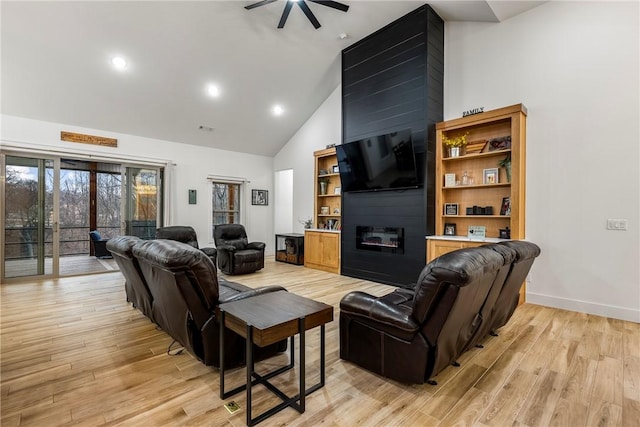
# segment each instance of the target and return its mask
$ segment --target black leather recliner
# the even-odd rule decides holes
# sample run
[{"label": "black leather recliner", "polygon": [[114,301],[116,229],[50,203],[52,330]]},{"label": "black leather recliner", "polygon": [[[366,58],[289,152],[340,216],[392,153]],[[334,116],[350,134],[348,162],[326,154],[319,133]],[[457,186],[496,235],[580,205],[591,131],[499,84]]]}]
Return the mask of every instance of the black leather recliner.
[{"label": "black leather recliner", "polygon": [[217,265],[217,252],[216,248],[207,247],[203,248],[199,248],[197,237],[197,234],[194,228],[190,226],[167,226],[156,229],[156,239],[166,239],[173,240],[188,244],[193,247],[202,251],[211,259],[214,265]]},{"label": "black leather recliner", "polygon": [[[133,254],[137,259],[153,299],[152,314],[157,324],[167,333],[193,355],[207,365],[219,367],[219,326],[215,311],[219,304],[279,290],[287,290],[280,286],[267,286],[255,289],[239,284],[218,279],[216,268],[203,252],[185,243],[164,239],[141,241],[132,247]],[[233,366],[245,364],[245,340],[227,328],[225,334],[225,365]],[[254,351],[258,360],[286,350],[288,341],[284,340],[275,344],[262,348],[256,346]]]},{"label": "black leather recliner", "polygon": [[89,232],[89,233],[94,249],[94,253],[95,257],[101,259],[105,259],[112,258],[112,255],[107,248],[106,245],[109,239],[102,239],[100,234],[97,230],[93,230]]},{"label": "black leather recliner", "polygon": [[156,323],[152,313],[153,298],[139,265],[138,261],[133,254],[133,247],[143,241],[135,236],[118,236],[107,241],[107,248],[112,254],[115,261],[125,278],[125,288],[127,300],[132,303],[133,307],[138,309],[153,322]]},{"label": "black leather recliner", "polygon": [[264,268],[264,259],[265,243],[261,242],[248,242],[247,234],[243,225],[237,224],[224,224],[215,226],[214,231],[214,239],[218,253],[218,268],[228,275],[252,273],[263,268]]},{"label": "black leather recliner", "polygon": [[424,268],[420,275],[415,289],[398,289],[387,295],[377,297],[361,292],[352,292],[344,296],[340,303],[340,357],[373,372],[402,382],[423,383],[439,373],[469,348],[482,340],[487,333],[506,323],[517,305],[517,293],[540,248],[529,242],[509,242],[505,244],[490,245],[453,251],[436,258]]}]

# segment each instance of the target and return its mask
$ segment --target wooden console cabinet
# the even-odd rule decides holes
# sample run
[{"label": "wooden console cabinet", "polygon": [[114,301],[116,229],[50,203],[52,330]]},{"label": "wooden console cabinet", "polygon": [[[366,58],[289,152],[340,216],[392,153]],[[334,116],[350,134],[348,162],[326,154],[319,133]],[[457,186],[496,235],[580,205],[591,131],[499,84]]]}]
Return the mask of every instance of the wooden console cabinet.
[{"label": "wooden console cabinet", "polygon": [[304,262],[305,267],[317,269],[338,274],[340,273],[340,232],[332,230],[317,230],[305,230],[305,239],[304,244],[306,252]]}]

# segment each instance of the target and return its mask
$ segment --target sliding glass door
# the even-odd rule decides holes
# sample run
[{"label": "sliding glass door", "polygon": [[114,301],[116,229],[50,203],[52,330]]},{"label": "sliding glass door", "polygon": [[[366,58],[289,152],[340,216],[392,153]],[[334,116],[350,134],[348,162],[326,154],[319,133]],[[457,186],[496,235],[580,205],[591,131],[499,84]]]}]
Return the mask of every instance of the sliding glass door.
[{"label": "sliding glass door", "polygon": [[124,218],[124,234],[136,236],[146,240],[155,238],[156,228],[162,223],[161,212],[162,201],[161,196],[161,170],[156,168],[145,168],[133,166],[126,166],[124,169],[122,182],[125,199],[122,205],[122,218]]},{"label": "sliding glass door", "polygon": [[97,230],[104,240],[120,235],[134,235],[144,239],[154,239],[156,229],[162,222],[162,168],[67,158],[31,156],[27,154],[0,152],[0,199],[2,203],[0,222],[3,237],[0,241],[0,277],[3,283],[34,277],[57,277],[114,271],[118,268],[113,259],[97,254],[89,236],[90,231]]},{"label": "sliding glass door", "polygon": [[2,198],[4,206],[2,217],[3,240],[2,251],[2,280],[30,276],[57,276],[59,269],[59,250],[58,215],[59,195],[58,186],[54,184],[59,181],[59,159],[0,155],[4,182]]}]

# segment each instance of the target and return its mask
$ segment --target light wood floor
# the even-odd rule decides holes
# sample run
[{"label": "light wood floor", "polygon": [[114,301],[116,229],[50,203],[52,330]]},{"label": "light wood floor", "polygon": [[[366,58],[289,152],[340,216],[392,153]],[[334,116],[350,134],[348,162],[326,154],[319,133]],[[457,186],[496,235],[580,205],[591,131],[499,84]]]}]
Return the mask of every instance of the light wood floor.
[{"label": "light wood floor", "polygon": [[[339,359],[338,308],[340,297],[354,289],[380,295],[393,290],[387,286],[277,262],[270,259],[262,272],[231,279],[255,287],[277,283],[294,292],[335,306],[335,320],[327,326],[326,386],[308,397],[304,415],[289,408],[259,425],[336,426],[448,426],[453,425],[526,426],[638,426],[640,418],[640,324],[525,304],[517,309],[512,319],[500,332],[500,336],[488,338],[483,349],[473,349],[460,358],[461,367],[449,367],[437,377],[439,385],[405,385],[375,375]],[[5,427],[25,425],[235,426],[245,425],[244,392],[233,397],[242,409],[229,415],[218,396],[219,371],[204,366],[188,354],[168,356],[165,351],[172,340],[126,302],[122,277],[120,272],[1,286],[1,425]],[[313,384],[318,370],[318,334],[316,329],[307,335],[307,384]],[[254,414],[279,400],[259,385],[254,392]],[[296,388],[295,372],[290,372],[273,382],[290,392]],[[259,371],[285,362],[286,356],[282,355],[258,365]],[[227,380],[228,387],[241,382],[245,371],[238,368]]]}]

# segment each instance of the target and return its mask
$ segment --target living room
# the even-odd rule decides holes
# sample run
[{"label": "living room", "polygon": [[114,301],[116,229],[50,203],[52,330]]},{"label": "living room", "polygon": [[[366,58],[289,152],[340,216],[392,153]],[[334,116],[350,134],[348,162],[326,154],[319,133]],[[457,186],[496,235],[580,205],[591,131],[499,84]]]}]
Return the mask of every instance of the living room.
[{"label": "living room", "polygon": [[[527,220],[526,239],[538,244],[542,250],[527,281],[527,303],[640,324],[639,220],[640,190],[639,161],[638,4],[634,2],[548,2],[499,23],[446,21],[445,46],[444,119],[459,118],[465,110],[479,106],[488,110],[522,102],[528,108],[527,139]],[[244,222],[253,240],[268,242],[267,255],[274,255],[273,237],[276,232],[303,232],[302,222],[313,214],[313,152],[341,141],[341,88],[339,84],[283,147],[274,156],[243,153],[130,135],[117,132],[6,114],[3,104],[2,125],[2,151],[50,152],[128,160],[142,160],[171,166],[170,200],[164,213],[167,224],[189,224],[195,228],[203,246],[212,243],[208,196],[211,192],[208,176],[239,177],[249,182],[247,189],[265,189],[273,196],[268,206],[246,206]],[[275,228],[275,204],[278,197],[273,173],[292,169],[292,219],[289,230]],[[117,138],[118,148],[101,147],[79,148],[77,144],[58,141],[61,130]],[[607,219],[628,219],[628,231],[606,229]],[[194,188],[201,199],[196,205],[188,204],[186,192]],[[271,276],[270,284],[280,281]]]}]

